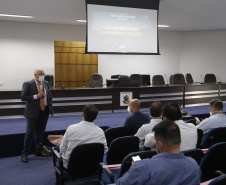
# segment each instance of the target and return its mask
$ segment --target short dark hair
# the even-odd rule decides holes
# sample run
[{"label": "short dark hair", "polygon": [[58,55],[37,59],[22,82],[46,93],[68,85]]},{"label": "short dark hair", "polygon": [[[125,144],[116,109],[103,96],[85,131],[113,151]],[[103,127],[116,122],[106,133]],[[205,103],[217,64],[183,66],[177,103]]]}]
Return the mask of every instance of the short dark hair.
[{"label": "short dark hair", "polygon": [[163,121],[154,126],[153,131],[156,139],[164,140],[163,141],[164,143],[168,145],[179,145],[181,142],[181,137],[180,130],[177,124],[170,120],[165,120],[167,121]]},{"label": "short dark hair", "polygon": [[163,108],[162,115],[163,113],[163,116],[167,117],[167,120],[175,121],[176,120],[180,120],[182,117],[181,111],[179,107],[176,103],[171,102],[166,104],[165,104]]},{"label": "short dark hair", "polygon": [[84,116],[84,120],[89,122],[93,122],[97,116],[98,114],[98,110],[94,105],[90,104],[89,104],[85,106],[83,112]]},{"label": "short dark hair", "polygon": [[214,99],[210,101],[209,104],[211,107],[215,107],[217,111],[218,110],[223,110],[223,102],[219,99]]},{"label": "short dark hair", "polygon": [[151,103],[150,108],[150,113],[152,117],[159,117],[161,115],[162,111],[162,103],[160,102],[156,102],[158,101]]}]

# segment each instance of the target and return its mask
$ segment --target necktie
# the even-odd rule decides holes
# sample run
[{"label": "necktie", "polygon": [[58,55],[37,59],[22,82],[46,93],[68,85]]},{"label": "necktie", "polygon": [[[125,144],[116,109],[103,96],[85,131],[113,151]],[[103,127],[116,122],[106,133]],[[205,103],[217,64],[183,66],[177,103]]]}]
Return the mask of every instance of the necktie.
[{"label": "necktie", "polygon": [[[45,105],[44,98],[40,98],[40,106],[42,111],[44,111],[45,107]],[[40,86],[40,82],[39,81],[38,86],[39,92],[42,92],[42,90]]]}]

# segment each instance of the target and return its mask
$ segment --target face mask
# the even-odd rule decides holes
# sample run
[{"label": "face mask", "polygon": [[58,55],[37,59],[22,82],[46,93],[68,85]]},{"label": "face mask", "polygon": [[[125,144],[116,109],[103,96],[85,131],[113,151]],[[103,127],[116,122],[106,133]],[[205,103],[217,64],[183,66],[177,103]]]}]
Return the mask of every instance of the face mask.
[{"label": "face mask", "polygon": [[40,75],[38,80],[41,82],[45,81],[44,80],[45,75],[44,77],[44,75]]},{"label": "face mask", "polygon": [[132,113],[129,106],[128,107],[127,109],[128,113]]}]

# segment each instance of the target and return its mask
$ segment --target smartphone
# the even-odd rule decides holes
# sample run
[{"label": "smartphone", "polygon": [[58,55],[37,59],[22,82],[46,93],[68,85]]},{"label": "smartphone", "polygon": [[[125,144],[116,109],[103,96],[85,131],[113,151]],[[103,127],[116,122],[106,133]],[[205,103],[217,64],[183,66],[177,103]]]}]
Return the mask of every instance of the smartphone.
[{"label": "smartphone", "polygon": [[196,121],[199,121],[200,123],[200,121],[198,117],[195,117]]},{"label": "smartphone", "polygon": [[142,159],[138,156],[134,156],[132,157],[134,164],[137,160],[138,161]]}]

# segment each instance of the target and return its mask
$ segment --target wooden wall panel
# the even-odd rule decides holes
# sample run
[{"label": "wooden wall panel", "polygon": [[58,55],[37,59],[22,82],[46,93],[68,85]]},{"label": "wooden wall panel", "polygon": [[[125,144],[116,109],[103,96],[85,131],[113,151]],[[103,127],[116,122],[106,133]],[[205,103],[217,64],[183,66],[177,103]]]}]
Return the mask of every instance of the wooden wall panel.
[{"label": "wooden wall panel", "polygon": [[55,88],[62,87],[62,82],[64,82],[64,86],[67,87],[79,87],[88,86],[89,84],[90,79],[93,73],[98,73],[98,55],[96,54],[85,54],[85,42],[80,42],[60,41],[55,41]]}]

